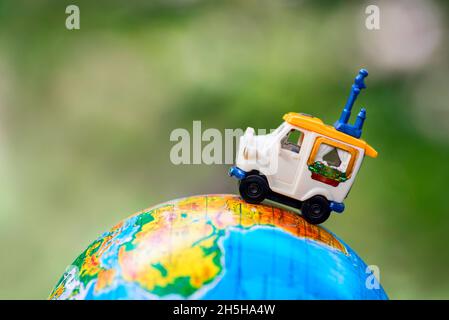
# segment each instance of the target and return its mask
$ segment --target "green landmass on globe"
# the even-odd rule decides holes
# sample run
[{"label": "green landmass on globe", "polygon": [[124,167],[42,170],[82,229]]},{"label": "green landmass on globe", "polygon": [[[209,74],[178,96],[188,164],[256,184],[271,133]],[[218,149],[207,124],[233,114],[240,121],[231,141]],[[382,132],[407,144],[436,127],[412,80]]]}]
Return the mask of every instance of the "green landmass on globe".
[{"label": "green landmass on globe", "polygon": [[380,284],[367,286],[366,265],[352,249],[325,228],[308,223],[297,213],[266,204],[255,205],[246,203],[239,197],[232,195],[202,195],[173,200],[139,212],[120,222],[89,245],[66,270],[50,294],[49,299],[388,299]]}]

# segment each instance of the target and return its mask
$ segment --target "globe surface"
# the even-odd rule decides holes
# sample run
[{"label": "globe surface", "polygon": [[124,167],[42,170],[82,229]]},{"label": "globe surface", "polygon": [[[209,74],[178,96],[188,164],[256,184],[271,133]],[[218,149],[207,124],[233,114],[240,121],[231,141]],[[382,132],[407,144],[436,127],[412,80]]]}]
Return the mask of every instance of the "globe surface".
[{"label": "globe surface", "polygon": [[308,223],[296,213],[268,205],[251,205],[233,195],[203,195],[174,200],[139,212],[124,220],[90,244],[86,249],[67,269],[50,294],[50,299],[387,299],[387,295],[374,277],[366,272],[366,265],[351,248],[326,229]]}]

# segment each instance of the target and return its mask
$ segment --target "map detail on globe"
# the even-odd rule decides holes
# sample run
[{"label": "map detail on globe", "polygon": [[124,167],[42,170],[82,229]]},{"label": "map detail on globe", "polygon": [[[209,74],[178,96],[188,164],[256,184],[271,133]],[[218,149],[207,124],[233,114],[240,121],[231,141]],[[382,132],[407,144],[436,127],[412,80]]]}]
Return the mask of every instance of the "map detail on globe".
[{"label": "map detail on globe", "polygon": [[174,200],[139,212],[119,223],[92,243],[68,268],[50,294],[50,299],[387,299],[384,290],[366,270],[367,266],[353,250],[326,229],[308,223],[297,213],[266,204],[256,205],[248,204],[235,195],[203,195]]}]

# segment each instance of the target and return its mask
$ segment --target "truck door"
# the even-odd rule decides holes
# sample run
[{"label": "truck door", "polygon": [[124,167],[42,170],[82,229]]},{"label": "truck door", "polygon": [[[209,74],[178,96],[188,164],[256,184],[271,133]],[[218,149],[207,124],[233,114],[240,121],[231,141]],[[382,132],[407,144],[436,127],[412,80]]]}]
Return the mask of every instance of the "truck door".
[{"label": "truck door", "polygon": [[278,167],[276,175],[276,180],[280,180],[278,182],[286,184],[291,184],[296,180],[294,180],[299,169],[300,155],[301,145],[304,137],[304,133],[297,129],[291,129],[280,141],[281,145],[278,160]]}]

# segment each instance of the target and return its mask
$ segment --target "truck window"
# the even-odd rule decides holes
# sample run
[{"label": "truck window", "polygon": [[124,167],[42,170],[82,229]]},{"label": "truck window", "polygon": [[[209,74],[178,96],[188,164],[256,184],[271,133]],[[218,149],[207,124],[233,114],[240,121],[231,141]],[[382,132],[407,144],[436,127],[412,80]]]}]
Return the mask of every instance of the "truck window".
[{"label": "truck window", "polygon": [[303,133],[300,131],[295,129],[291,129],[281,140],[281,148],[289,150],[296,153],[299,153],[301,145],[303,138]]},{"label": "truck window", "polygon": [[317,153],[315,157],[315,161],[319,161],[329,167],[337,170],[342,173],[346,173],[350,159],[351,159],[351,154],[345,150],[332,146],[325,143],[322,143],[319,148]]},{"label": "truck window", "polygon": [[312,178],[320,176],[328,180],[335,181],[336,184],[346,181],[350,177],[354,164],[355,157],[357,153],[356,149],[346,145],[323,138],[318,138],[308,161],[308,168],[313,173]]}]

